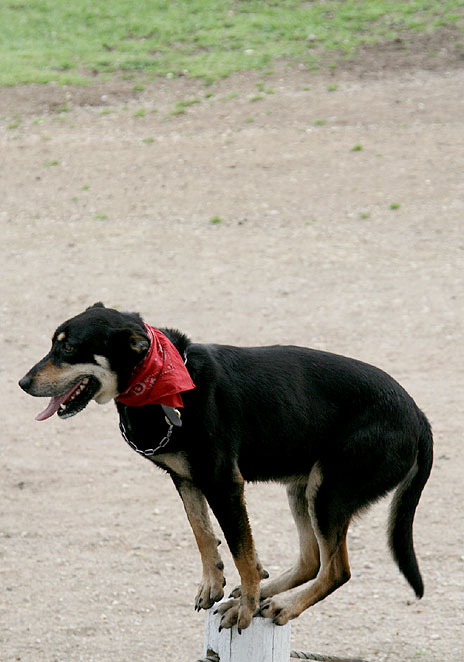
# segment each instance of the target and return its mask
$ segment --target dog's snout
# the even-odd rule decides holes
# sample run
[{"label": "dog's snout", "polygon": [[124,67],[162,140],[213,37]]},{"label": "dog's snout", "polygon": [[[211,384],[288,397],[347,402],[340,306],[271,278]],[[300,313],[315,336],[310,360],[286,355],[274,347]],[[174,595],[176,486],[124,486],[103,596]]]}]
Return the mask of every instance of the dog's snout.
[{"label": "dog's snout", "polygon": [[32,384],[32,379],[30,376],[26,375],[21,379],[18,381],[19,385],[24,391],[28,392]]}]

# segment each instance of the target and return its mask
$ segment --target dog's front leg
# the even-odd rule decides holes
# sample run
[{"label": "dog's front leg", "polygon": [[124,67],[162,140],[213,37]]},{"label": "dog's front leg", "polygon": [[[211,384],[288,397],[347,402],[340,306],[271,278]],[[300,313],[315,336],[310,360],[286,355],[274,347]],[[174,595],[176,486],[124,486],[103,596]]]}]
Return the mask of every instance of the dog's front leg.
[{"label": "dog's front leg", "polygon": [[211,483],[205,491],[206,498],[223,531],[241,579],[241,591],[240,598],[229,601],[218,608],[222,616],[220,628],[229,628],[237,624],[239,632],[249,626],[254,615],[257,611],[259,599],[259,584],[264,572],[257,556],[250,527],[244,499],[244,481],[237,470],[236,476],[229,478],[223,476],[212,485]]},{"label": "dog's front leg", "polygon": [[225,580],[223,571],[224,565],[217,549],[219,543],[213,531],[208,511],[207,503],[203,494],[190,480],[175,480],[174,481],[183,502],[186,513],[191,526],[200,552],[203,569],[202,581],[199,586],[195,601],[195,610],[209,609],[214,603],[222,599],[224,592]]}]

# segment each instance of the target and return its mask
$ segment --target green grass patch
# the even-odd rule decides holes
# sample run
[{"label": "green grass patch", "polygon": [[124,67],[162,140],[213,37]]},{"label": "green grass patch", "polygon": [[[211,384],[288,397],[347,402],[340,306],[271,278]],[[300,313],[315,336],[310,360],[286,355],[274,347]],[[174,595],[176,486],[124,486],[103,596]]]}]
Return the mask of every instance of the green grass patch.
[{"label": "green grass patch", "polygon": [[184,75],[199,77],[210,83],[234,72],[255,69],[268,70],[274,60],[281,58],[305,63],[310,68],[315,68],[322,53],[353,54],[360,45],[392,40],[400,34],[429,32],[444,26],[463,27],[464,0],[328,0],[322,3],[291,0],[223,0],[112,0],[75,0],[71,3],[58,0],[6,0],[0,4],[0,85],[57,81],[62,84],[81,84],[116,73],[130,77],[134,75],[174,77]]},{"label": "green grass patch", "polygon": [[188,99],[182,100],[176,103],[175,107],[170,111],[169,110],[169,115],[174,115],[172,116],[180,115],[185,113],[187,108],[190,106],[201,103],[201,100],[193,98],[194,99]]},{"label": "green grass patch", "polygon": [[176,104],[185,108],[189,106],[195,105],[201,103],[201,100],[196,98],[191,98],[189,99],[185,99],[181,101],[180,101]]},{"label": "green grass patch", "polygon": [[264,83],[263,82],[259,82],[256,86],[259,92],[261,92],[270,95],[275,93],[275,89],[272,87],[268,86]]},{"label": "green grass patch", "polygon": [[231,92],[221,99],[224,101],[231,101],[239,98],[240,96],[240,94],[239,93],[234,91],[235,92]]}]

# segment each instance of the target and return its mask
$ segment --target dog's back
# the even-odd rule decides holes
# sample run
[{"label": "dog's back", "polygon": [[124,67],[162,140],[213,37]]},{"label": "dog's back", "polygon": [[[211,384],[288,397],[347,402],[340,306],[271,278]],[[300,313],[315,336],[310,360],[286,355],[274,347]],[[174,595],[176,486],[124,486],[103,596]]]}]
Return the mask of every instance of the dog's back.
[{"label": "dog's back", "polygon": [[[192,345],[189,349],[189,369],[198,388],[184,396],[186,407],[184,418],[193,417],[200,430],[206,425],[214,434],[216,445],[227,445],[227,452],[236,457],[245,480],[276,480],[309,473],[315,461],[320,462],[326,471],[345,473],[345,468],[349,468],[354,483],[364,484],[362,473],[374,470],[388,448],[395,456],[403,454],[407,473],[416,449],[409,439],[418,439],[423,415],[405,390],[384,371],[363,362],[326,352],[291,346],[240,348],[221,345]],[[398,449],[392,448],[391,443],[398,443]],[[199,414],[205,419],[198,421]],[[393,426],[395,434],[389,432]]]}]

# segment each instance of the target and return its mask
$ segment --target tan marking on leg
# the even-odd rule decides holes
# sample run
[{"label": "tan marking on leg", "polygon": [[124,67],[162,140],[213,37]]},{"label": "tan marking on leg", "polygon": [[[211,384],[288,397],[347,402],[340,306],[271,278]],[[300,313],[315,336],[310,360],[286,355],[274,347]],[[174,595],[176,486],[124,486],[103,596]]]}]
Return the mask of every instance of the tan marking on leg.
[{"label": "tan marking on leg", "polygon": [[224,565],[218,551],[218,542],[213,530],[206,501],[201,491],[189,481],[185,481],[178,487],[188,519],[195,537],[202,561],[203,573],[202,581],[199,586],[195,602],[196,609],[208,609],[215,602],[221,600],[224,594],[223,588],[224,584]]},{"label": "tan marking on leg", "polygon": [[346,537],[349,521],[342,531],[334,531],[329,539],[325,538],[321,533],[318,527],[315,509],[315,502],[318,491],[323,479],[320,468],[316,463],[310,473],[306,492],[313,531],[318,543],[320,558],[320,568],[315,580],[308,588],[295,593],[292,602],[292,609],[298,615],[308,607],[323,599],[347,581],[351,576],[346,545]]},{"label": "tan marking on leg", "polygon": [[323,564],[320,572],[312,586],[299,592],[295,597],[293,604],[293,610],[297,616],[303,611],[326,597],[349,580],[351,575],[346,544],[346,538],[347,526],[342,538],[335,550],[331,551],[329,545],[323,550],[327,560]]},{"label": "tan marking on leg", "polygon": [[290,509],[296,525],[299,539],[299,557],[293,566],[276,578],[261,584],[261,598],[266,598],[293,588],[313,579],[317,575],[320,565],[318,542],[312,526],[306,494],[306,484],[300,483],[293,483],[287,486],[287,493]]},{"label": "tan marking on leg", "polygon": [[[234,467],[233,478],[235,494],[234,501],[236,512],[236,521],[240,526],[240,538],[235,540],[228,540],[236,567],[239,573],[241,581],[240,588],[232,593],[240,595],[239,599],[229,600],[219,612],[224,615],[221,620],[220,628],[229,628],[236,624],[240,631],[249,626],[257,609],[259,597],[259,586],[262,570],[255,548],[247,513],[244,495],[244,480],[238,467]],[[239,503],[235,502],[238,495]]]},{"label": "tan marking on leg", "polygon": [[312,470],[309,477],[306,492],[313,533],[317,540],[320,557],[320,566],[318,574],[310,585],[298,591],[283,594],[265,601],[262,607],[262,616],[273,618],[275,623],[282,625],[301,614],[304,610],[320,601],[349,580],[350,572],[346,542],[346,538],[349,522],[340,530],[333,531],[329,537],[325,538],[319,530],[315,508],[315,500],[323,479],[322,472],[316,464]]},{"label": "tan marking on leg", "polygon": [[234,561],[240,575],[242,585],[231,594],[239,596],[238,599],[232,599],[222,605],[219,611],[223,616],[220,625],[220,629],[225,628],[229,628],[236,624],[238,628],[239,632],[249,626],[258,608],[260,573],[258,566],[256,553],[253,545],[247,550],[234,557]]},{"label": "tan marking on leg", "polygon": [[336,545],[321,545],[322,557],[322,563],[320,571],[312,584],[298,591],[280,595],[267,601],[263,606],[261,612],[263,616],[273,618],[274,622],[280,625],[284,625],[290,620],[296,618],[305,610],[326,597],[350,579],[350,572],[346,543],[347,526],[341,539]]},{"label": "tan marking on leg", "polygon": [[237,617],[237,625],[239,629],[243,629],[249,626],[258,606],[259,598],[259,588],[261,577],[261,573],[259,569],[260,563],[255,548],[250,525],[247,514],[244,493],[244,481],[237,469],[242,486],[241,497],[241,506],[245,515],[245,528],[242,546],[239,553],[234,557],[234,561],[240,576],[241,582],[241,589],[240,604]]}]

